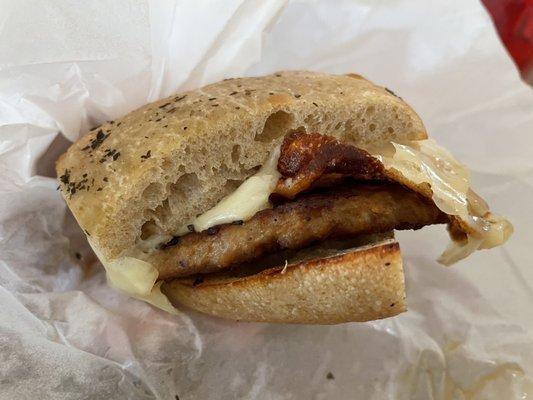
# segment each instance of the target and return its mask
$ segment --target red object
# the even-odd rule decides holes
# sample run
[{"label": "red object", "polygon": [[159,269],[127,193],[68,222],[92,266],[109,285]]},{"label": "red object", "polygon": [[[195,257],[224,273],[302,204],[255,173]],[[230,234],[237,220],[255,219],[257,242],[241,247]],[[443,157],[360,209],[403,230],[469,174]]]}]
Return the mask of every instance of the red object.
[{"label": "red object", "polygon": [[524,78],[533,78],[533,0],[482,0],[482,2],[490,13],[501,39],[520,70]]}]

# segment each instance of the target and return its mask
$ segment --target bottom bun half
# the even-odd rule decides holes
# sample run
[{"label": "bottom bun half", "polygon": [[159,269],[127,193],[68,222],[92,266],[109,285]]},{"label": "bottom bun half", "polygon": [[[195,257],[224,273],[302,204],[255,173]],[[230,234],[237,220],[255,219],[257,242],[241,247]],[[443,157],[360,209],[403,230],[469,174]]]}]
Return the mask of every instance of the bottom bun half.
[{"label": "bottom bun half", "polygon": [[216,316],[240,321],[307,324],[334,324],[346,322],[360,322],[385,318],[396,315],[406,310],[404,278],[399,244],[393,239],[387,238],[361,247],[346,249],[325,257],[287,263],[246,276],[229,272],[224,275],[218,274],[178,279],[162,284],[161,290],[175,306],[184,305],[201,312]]}]

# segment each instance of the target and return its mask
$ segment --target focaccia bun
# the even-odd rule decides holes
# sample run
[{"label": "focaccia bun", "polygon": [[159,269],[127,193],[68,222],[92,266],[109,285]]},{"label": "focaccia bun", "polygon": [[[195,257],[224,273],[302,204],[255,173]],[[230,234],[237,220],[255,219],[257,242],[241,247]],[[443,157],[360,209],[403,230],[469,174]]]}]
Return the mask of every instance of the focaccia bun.
[{"label": "focaccia bun", "polygon": [[185,305],[198,311],[219,317],[242,321],[281,323],[322,324],[334,324],[346,322],[360,322],[390,317],[406,311],[404,279],[399,244],[393,239],[386,239],[379,242],[326,258],[309,260],[286,266],[282,265],[248,276],[239,278],[206,276],[200,284],[195,278],[177,279],[162,285],[161,289],[175,306]]},{"label": "focaccia bun", "polygon": [[293,71],[255,78],[230,79],[196,90],[176,95],[142,107],[120,119],[103,124],[78,140],[57,162],[57,173],[61,182],[61,191],[78,222],[102,256],[109,260],[115,259],[136,244],[144,233],[171,234],[183,223],[212,207],[223,197],[233,191],[265,161],[269,153],[289,131],[300,128],[313,132],[335,136],[358,145],[392,140],[397,141],[425,139],[427,135],[420,118],[407,104],[388,90],[378,86],[357,75],[331,75],[311,72]]}]

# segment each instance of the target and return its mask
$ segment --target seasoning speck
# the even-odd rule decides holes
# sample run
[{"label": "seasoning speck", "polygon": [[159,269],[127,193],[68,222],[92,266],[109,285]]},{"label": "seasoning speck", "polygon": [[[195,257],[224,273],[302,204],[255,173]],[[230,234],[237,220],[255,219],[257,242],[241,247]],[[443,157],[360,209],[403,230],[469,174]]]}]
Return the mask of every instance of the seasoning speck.
[{"label": "seasoning speck", "polygon": [[68,169],[66,169],[63,175],[60,176],[60,181],[65,184],[68,184],[70,180],[70,170]]},{"label": "seasoning speck", "polygon": [[182,100],[187,96],[185,95],[181,96],[179,96],[174,98],[174,101],[177,102]]},{"label": "seasoning speck", "polygon": [[210,101],[216,100],[216,97],[212,97],[207,99]]},{"label": "seasoning speck", "polygon": [[242,220],[237,220],[235,221],[234,221],[230,224],[235,225],[243,225],[244,221]]},{"label": "seasoning speck", "polygon": [[186,261],[182,260],[180,260],[179,263],[180,267],[185,268],[189,267],[188,266],[188,263]]},{"label": "seasoning speck", "polygon": [[400,99],[402,98],[399,96],[394,92],[388,88],[385,87],[385,90],[390,94],[391,94],[396,97]]},{"label": "seasoning speck", "polygon": [[218,233],[220,229],[220,227],[218,226],[215,226],[208,228],[206,231],[208,235],[214,235]]},{"label": "seasoning speck", "polygon": [[335,378],[333,374],[331,373],[333,372],[328,372],[326,376],[327,379],[330,380],[334,380]]},{"label": "seasoning speck", "polygon": [[390,262],[386,262],[385,265],[385,266],[389,266],[392,264]]},{"label": "seasoning speck", "polygon": [[318,107],[318,104],[315,102],[311,103],[316,107]]},{"label": "seasoning speck", "polygon": [[99,129],[97,133],[95,138],[92,139],[90,143],[90,146],[92,150],[94,150],[98,148],[104,141],[109,135],[109,133],[107,134],[104,133],[102,129]]},{"label": "seasoning speck", "polygon": [[76,259],[81,260],[82,257],[80,253],[79,252],[75,252],[75,255]]},{"label": "seasoning speck", "polygon": [[193,224],[189,224],[188,226],[187,224],[187,230],[188,228],[189,232],[195,232],[195,229]]},{"label": "seasoning speck", "polygon": [[237,91],[234,91],[229,94],[231,96],[232,96],[238,93]]},{"label": "seasoning speck", "polygon": [[159,108],[161,109],[166,107],[167,106],[171,104],[169,101],[168,103],[166,103],[158,107]]},{"label": "seasoning speck", "polygon": [[201,275],[197,275],[193,283],[193,286],[196,286],[204,282],[204,277]]},{"label": "seasoning speck", "polygon": [[104,177],[103,180],[104,182],[108,182],[108,178],[106,177]]},{"label": "seasoning speck", "polygon": [[298,99],[299,98],[302,96],[299,94],[295,94],[294,97]]},{"label": "seasoning speck", "polygon": [[120,157],[121,153],[119,152],[115,153],[113,156],[113,160],[115,160],[115,161]]},{"label": "seasoning speck", "polygon": [[146,154],[145,155],[141,155],[141,159],[145,160],[146,159],[150,158],[151,156],[151,150],[148,150]]},{"label": "seasoning speck", "polygon": [[390,307],[394,307],[395,305],[395,303],[391,303],[390,306]]},{"label": "seasoning speck", "polygon": [[165,249],[169,247],[171,247],[179,243],[180,238],[177,236],[175,236],[167,242],[160,246],[160,249]]},{"label": "seasoning speck", "polygon": [[182,130],[187,130],[188,127],[186,126],[182,128],[184,129]]}]

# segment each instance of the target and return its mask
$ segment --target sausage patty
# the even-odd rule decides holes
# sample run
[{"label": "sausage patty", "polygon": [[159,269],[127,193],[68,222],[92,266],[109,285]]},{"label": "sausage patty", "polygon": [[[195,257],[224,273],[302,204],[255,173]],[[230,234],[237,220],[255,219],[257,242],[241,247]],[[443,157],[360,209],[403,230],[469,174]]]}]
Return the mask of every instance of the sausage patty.
[{"label": "sausage patty", "polygon": [[161,279],[216,271],[240,263],[253,260],[267,253],[287,249],[298,249],[328,238],[343,238],[363,234],[385,232],[394,229],[417,229],[430,224],[448,222],[448,218],[434,204],[417,194],[396,184],[385,183],[383,184],[358,184],[327,189],[320,192],[300,195],[294,200],[260,212],[244,223],[222,225],[199,233],[191,233],[173,240],[162,249],[150,255],[148,261],[158,267]]}]

